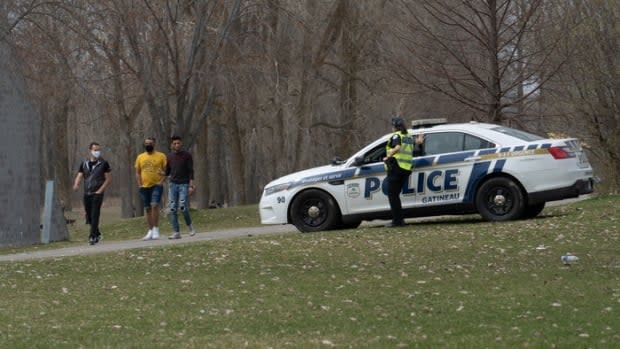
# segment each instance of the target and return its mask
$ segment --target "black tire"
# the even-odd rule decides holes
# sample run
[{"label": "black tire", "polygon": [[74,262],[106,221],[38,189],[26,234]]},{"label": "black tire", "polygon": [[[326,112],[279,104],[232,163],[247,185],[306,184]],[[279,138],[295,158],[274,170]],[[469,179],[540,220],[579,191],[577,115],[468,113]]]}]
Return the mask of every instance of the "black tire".
[{"label": "black tire", "polygon": [[340,221],[341,217],[340,211],[335,201],[330,195],[323,191],[315,189],[309,189],[299,194],[294,200],[291,206],[290,216],[293,224],[302,232],[313,232],[334,229]]},{"label": "black tire", "polygon": [[522,218],[527,219],[533,218],[537,216],[541,213],[545,206],[545,202],[537,204],[531,205],[529,205],[525,207],[524,212]]},{"label": "black tire", "polygon": [[524,196],[518,184],[506,177],[495,177],[486,181],[481,185],[476,194],[475,203],[477,209],[480,215],[485,219],[489,221],[505,221],[519,219],[523,215],[525,207],[524,200]]}]

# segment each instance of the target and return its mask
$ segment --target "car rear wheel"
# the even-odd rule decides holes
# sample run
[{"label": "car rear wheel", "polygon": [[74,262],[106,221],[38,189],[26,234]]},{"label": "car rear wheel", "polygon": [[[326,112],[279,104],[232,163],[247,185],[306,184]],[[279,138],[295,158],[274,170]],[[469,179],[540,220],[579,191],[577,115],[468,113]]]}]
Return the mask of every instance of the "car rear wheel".
[{"label": "car rear wheel", "polygon": [[333,229],[340,220],[340,211],[334,199],[328,194],[320,190],[310,189],[299,194],[294,200],[291,206],[291,219],[293,224],[302,232],[312,232]]},{"label": "car rear wheel", "polygon": [[524,210],[524,196],[519,186],[513,180],[503,177],[496,177],[488,180],[482,184],[477,192],[475,202],[476,207],[480,215],[485,219],[491,221],[504,221],[517,219],[523,216]]},{"label": "car rear wheel", "polygon": [[523,217],[525,219],[533,218],[537,216],[541,213],[545,206],[545,202],[537,204],[531,205],[526,206],[524,210]]}]

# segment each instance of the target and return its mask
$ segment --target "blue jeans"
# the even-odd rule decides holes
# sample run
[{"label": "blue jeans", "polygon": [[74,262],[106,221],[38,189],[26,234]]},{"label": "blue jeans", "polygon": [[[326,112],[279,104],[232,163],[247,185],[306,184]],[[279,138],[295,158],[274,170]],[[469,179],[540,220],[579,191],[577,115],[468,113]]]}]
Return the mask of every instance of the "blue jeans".
[{"label": "blue jeans", "polygon": [[169,207],[171,215],[170,216],[172,226],[174,232],[180,232],[180,229],[178,221],[178,210],[182,211],[185,221],[185,222],[189,227],[192,223],[189,210],[190,209],[189,194],[188,192],[189,188],[189,184],[183,184],[169,183]]}]

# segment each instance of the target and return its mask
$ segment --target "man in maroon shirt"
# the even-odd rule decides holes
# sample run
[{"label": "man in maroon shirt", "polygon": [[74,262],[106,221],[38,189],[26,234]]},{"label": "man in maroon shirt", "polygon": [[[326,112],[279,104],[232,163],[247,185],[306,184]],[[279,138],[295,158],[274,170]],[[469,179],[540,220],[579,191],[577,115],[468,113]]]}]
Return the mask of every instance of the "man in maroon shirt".
[{"label": "man in maroon shirt", "polygon": [[193,227],[189,210],[190,206],[189,197],[193,194],[194,190],[193,179],[194,181],[193,160],[189,152],[182,150],[182,142],[180,136],[171,136],[171,152],[167,155],[166,175],[169,179],[169,206],[173,233],[168,239],[180,239],[181,237],[178,219],[178,210],[181,210],[185,221],[189,229],[189,235],[194,236],[196,232]]}]

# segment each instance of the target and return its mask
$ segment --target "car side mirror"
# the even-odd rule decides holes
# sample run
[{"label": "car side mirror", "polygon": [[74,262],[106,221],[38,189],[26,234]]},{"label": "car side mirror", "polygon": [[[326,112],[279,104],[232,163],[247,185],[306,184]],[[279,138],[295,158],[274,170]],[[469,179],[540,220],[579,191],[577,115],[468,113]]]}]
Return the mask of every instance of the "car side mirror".
[{"label": "car side mirror", "polygon": [[340,158],[341,157],[335,156],[337,157],[334,157],[332,161],[332,165],[339,165],[344,163],[345,161]]},{"label": "car side mirror", "polygon": [[364,163],[364,157],[362,156],[357,156],[359,157],[355,157],[353,164],[355,166],[362,166]]}]

